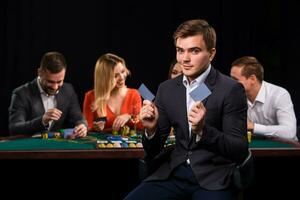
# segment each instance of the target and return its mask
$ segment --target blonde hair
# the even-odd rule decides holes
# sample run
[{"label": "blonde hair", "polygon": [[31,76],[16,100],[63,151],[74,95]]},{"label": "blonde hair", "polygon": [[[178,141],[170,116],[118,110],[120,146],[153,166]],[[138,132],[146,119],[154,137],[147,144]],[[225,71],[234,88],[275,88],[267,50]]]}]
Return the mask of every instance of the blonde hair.
[{"label": "blonde hair", "polygon": [[125,68],[128,76],[131,72],[127,69],[126,64],[124,59],[116,55],[109,53],[106,54],[102,55],[97,61],[95,66],[94,75],[94,88],[95,100],[93,104],[93,111],[97,111],[96,110],[100,112],[101,116],[106,116],[106,105],[109,98],[111,92],[115,86],[115,81],[114,70],[117,64],[121,63]]}]

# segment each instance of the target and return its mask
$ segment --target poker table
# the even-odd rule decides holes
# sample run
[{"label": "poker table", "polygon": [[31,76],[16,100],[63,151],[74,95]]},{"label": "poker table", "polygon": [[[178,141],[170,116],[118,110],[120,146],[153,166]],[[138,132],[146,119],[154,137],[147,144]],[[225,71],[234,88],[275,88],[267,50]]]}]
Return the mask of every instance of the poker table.
[{"label": "poker table", "polygon": [[[88,137],[74,140],[62,139],[45,139],[38,137],[20,136],[0,138],[0,159],[95,159],[99,158],[106,159],[135,159],[144,157],[144,153],[143,148],[102,148],[100,149],[96,147],[96,140],[100,138],[103,134],[98,134],[92,133]],[[300,156],[300,143],[295,141],[288,140],[275,137],[264,137],[254,136],[249,146],[249,147],[255,157],[265,157],[288,156]]]},{"label": "poker table", "polygon": [[102,149],[97,148],[97,140],[105,138],[110,134],[97,133],[99,134],[92,133],[86,137],[72,140],[68,139],[57,139],[53,138],[49,139],[44,139],[40,137],[31,137],[23,135],[16,136],[10,137],[0,138],[0,159],[95,159],[99,158],[106,159],[117,159],[144,158],[144,152],[142,148],[100,148]]},{"label": "poker table", "polygon": [[[123,199],[128,192],[135,188],[140,181],[141,175],[140,161],[144,156],[143,148],[97,148],[95,140],[99,136],[95,135],[92,137],[88,137],[84,139],[67,140],[45,139],[26,136],[19,136],[0,138],[0,161],[2,169],[9,174],[18,174],[15,176],[23,178],[17,180],[24,180],[33,179],[37,182],[41,182],[46,178],[55,181],[63,177],[69,184],[73,184],[74,177],[79,177],[85,182],[89,182],[91,177],[105,183],[101,190],[101,197],[108,199]],[[282,194],[290,194],[294,191],[298,191],[294,183],[300,180],[300,176],[298,172],[300,168],[300,143],[298,142],[275,137],[264,137],[254,136],[249,146],[254,157],[255,177],[254,182],[251,187],[244,191],[244,195],[245,199],[275,199]],[[38,176],[32,177],[35,172],[34,166],[48,171],[41,177]],[[63,170],[57,171],[52,171],[52,167],[61,166],[64,169],[69,169],[70,173],[64,173]],[[80,166],[80,172],[76,170],[76,165]],[[17,162],[23,160],[28,160],[32,162]],[[20,169],[15,170],[16,166],[20,166]],[[283,185],[289,189],[283,189]],[[24,168],[27,173],[23,174]],[[118,188],[117,192],[114,188]],[[125,174],[123,169],[126,169]],[[51,161],[56,160],[56,162]]]},{"label": "poker table", "polygon": [[255,135],[249,144],[249,147],[252,153],[255,157],[275,157],[280,156],[278,157],[287,156],[300,156],[300,143],[297,141],[286,139],[281,138],[273,136],[263,136]]}]

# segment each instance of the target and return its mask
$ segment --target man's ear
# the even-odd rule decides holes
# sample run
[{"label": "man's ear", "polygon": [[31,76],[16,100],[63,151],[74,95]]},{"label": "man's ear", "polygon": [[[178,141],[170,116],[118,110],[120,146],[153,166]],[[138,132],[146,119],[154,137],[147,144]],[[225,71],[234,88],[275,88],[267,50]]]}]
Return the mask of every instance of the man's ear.
[{"label": "man's ear", "polygon": [[248,79],[250,79],[252,83],[256,82],[257,81],[257,77],[253,74],[248,77]]},{"label": "man's ear", "polygon": [[42,76],[42,71],[44,71],[40,68],[38,68],[38,76]]},{"label": "man's ear", "polygon": [[213,48],[209,50],[210,56],[209,55],[210,62],[213,60],[216,53],[216,48]]}]

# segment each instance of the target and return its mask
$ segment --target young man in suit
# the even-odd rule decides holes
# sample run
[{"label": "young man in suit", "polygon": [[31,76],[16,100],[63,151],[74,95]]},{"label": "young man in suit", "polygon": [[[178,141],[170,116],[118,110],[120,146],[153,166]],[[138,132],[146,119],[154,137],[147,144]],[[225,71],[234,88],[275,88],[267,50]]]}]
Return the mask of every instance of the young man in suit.
[{"label": "young man in suit", "polygon": [[[162,151],[171,127],[174,127],[174,134],[176,138],[176,143],[173,150],[166,159],[161,159],[161,164],[135,189],[124,199],[177,199],[226,200],[233,199],[232,174],[236,164],[242,163],[248,154],[248,142],[246,137],[247,127],[247,105],[245,92],[243,86],[229,77],[222,74],[210,64],[216,53],[216,37],[215,30],[205,20],[198,19],[186,21],[178,27],[173,36],[177,52],[177,61],[181,65],[183,74],[176,78],[168,80],[159,85],[155,103],[144,100],[140,114],[140,118],[145,128],[145,135],[143,141],[144,149],[148,160],[155,160]],[[202,101],[195,101],[189,94],[203,82],[212,93]]]},{"label": "young man in suit", "polygon": [[83,116],[78,101],[77,96],[72,85],[68,83],[64,83],[65,74],[67,65],[64,57],[61,53],[55,52],[47,52],[42,58],[40,66],[38,69],[38,77],[31,82],[25,84],[15,89],[12,94],[11,103],[9,109],[9,129],[11,134],[31,134],[40,133],[44,131],[57,131],[64,128],[74,128],[74,137],[84,137],[87,133],[87,128],[86,121]]}]

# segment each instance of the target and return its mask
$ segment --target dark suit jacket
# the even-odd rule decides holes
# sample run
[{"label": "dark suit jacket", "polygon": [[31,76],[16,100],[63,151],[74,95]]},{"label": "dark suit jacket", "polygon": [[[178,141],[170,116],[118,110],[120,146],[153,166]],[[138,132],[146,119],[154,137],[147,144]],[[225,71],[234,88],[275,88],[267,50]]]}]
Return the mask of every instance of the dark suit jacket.
[{"label": "dark suit jacket", "polygon": [[[11,103],[9,109],[9,129],[11,134],[29,134],[40,133],[46,129],[42,123],[42,117],[45,112],[42,100],[39,89],[37,83],[36,79],[31,82],[23,85],[17,88],[13,91],[12,96]],[[72,85],[65,82],[56,96],[57,102],[57,108],[62,111],[62,115],[60,119],[54,123],[50,131],[56,131],[63,128],[74,128],[75,125],[82,123],[86,124],[86,121],[83,116],[79,105],[77,96]]]},{"label": "dark suit jacket", "polygon": [[146,160],[150,160],[156,157],[162,150],[171,126],[173,126],[175,131],[176,143],[174,149],[160,167],[145,180],[162,180],[168,178],[174,168],[184,162],[189,158],[192,169],[201,187],[211,190],[217,190],[226,188],[230,183],[234,166],[238,163],[240,163],[248,156],[248,142],[246,137],[247,127],[247,104],[245,92],[243,86],[230,78],[222,74],[212,67],[210,72],[205,81],[206,86],[211,90],[212,94],[203,101],[206,111],[205,123],[201,140],[197,142],[194,134],[190,139],[188,124],[186,102],[186,89],[182,82],[183,76],[163,82],[159,87],[156,97],[155,103],[158,109],[159,115],[157,131],[152,139],[144,138],[143,143],[146,154]]}]

